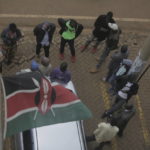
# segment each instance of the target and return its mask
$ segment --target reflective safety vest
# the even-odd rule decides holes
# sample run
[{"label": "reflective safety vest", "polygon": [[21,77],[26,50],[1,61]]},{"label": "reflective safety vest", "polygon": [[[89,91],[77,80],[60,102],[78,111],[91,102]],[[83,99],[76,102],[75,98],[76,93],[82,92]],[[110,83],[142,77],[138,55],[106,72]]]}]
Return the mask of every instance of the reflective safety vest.
[{"label": "reflective safety vest", "polygon": [[75,28],[71,27],[70,25],[70,21],[68,21],[66,22],[67,30],[62,33],[62,37],[66,40],[71,40],[75,38]]}]

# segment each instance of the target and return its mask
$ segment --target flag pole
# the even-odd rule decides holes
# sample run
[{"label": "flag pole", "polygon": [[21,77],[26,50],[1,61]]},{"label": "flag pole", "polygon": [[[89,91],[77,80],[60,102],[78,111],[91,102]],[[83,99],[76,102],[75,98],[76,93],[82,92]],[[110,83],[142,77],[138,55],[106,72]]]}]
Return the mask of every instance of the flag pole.
[{"label": "flag pole", "polygon": [[0,72],[0,92],[1,90],[0,95],[0,150],[3,150],[3,131],[2,126],[3,122],[2,117],[3,119],[2,114],[2,105],[3,101],[2,103],[3,99],[2,92],[3,94],[2,89],[2,85],[1,81],[3,80],[1,80],[2,76]]},{"label": "flag pole", "polygon": [[147,71],[150,67],[150,64],[149,64],[142,73],[138,78],[136,82],[138,83]]},{"label": "flag pole", "polygon": [[[139,81],[148,69],[150,67],[148,66],[144,72],[143,69],[145,65],[146,65],[150,57],[150,35],[146,40],[144,44],[143,48],[141,48],[132,65],[129,71],[128,70],[128,75],[133,74],[135,75],[135,80],[138,80]],[[140,74],[143,70],[143,72],[140,76]]]}]

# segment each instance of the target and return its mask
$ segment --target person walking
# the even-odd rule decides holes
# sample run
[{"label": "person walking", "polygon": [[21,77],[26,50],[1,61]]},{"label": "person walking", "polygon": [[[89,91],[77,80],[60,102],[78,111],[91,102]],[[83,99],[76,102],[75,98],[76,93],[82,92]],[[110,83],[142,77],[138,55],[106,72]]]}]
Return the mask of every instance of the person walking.
[{"label": "person walking", "polygon": [[105,47],[102,53],[99,58],[96,58],[96,59],[98,62],[95,68],[91,69],[90,72],[90,73],[94,73],[98,72],[98,71],[102,64],[105,60],[106,58],[112,50],[114,50],[118,48],[119,39],[120,33],[121,35],[121,30],[116,23],[108,23],[108,25],[110,29],[110,31],[108,37],[106,38]]},{"label": "person walking", "polygon": [[103,150],[101,149],[105,146],[103,145],[110,144],[111,141],[116,135],[119,131],[119,128],[116,126],[115,125],[112,119],[111,123],[108,123],[102,122],[98,124],[98,128],[94,130],[93,135],[89,136],[86,136],[86,141],[88,142],[95,141],[100,144],[94,149],[97,150]]},{"label": "person walking", "polygon": [[109,28],[108,23],[115,23],[115,20],[113,18],[113,14],[110,10],[107,14],[100,15],[96,20],[94,24],[94,30],[92,31],[92,35],[90,37],[86,42],[85,45],[81,48],[81,52],[82,52],[86,49],[87,49],[89,45],[93,42],[95,42],[95,43],[91,52],[94,53],[95,53],[99,44],[106,39],[109,34],[109,30],[110,32]]},{"label": "person walking", "polygon": [[75,51],[74,42],[76,38],[80,35],[83,29],[83,25],[78,23],[77,21],[73,19],[65,20],[61,18],[58,19],[58,24],[59,24],[61,28],[59,34],[60,32],[61,38],[60,49],[60,53],[59,57],[62,61],[64,58],[64,49],[67,42],[70,48],[71,54],[71,62],[73,62],[73,64],[76,60]]},{"label": "person walking", "polygon": [[45,56],[45,57],[49,57],[49,52],[50,46],[52,42],[53,36],[54,33],[56,28],[55,24],[48,22],[43,22],[43,23],[36,25],[33,31],[34,35],[36,38],[36,55],[39,57],[40,56],[41,48],[44,48]]}]

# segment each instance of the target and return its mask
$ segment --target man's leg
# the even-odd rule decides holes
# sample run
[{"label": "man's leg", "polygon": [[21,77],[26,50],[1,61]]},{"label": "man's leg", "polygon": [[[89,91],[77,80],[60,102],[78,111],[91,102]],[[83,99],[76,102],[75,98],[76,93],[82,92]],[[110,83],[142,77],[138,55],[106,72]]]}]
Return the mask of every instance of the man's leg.
[{"label": "man's leg", "polygon": [[40,52],[40,50],[42,46],[41,44],[37,44],[36,47],[36,55],[39,56]]},{"label": "man's leg", "polygon": [[75,54],[74,41],[75,40],[69,40],[68,42],[70,49],[72,57],[71,55],[71,61],[74,62],[76,61]]},{"label": "man's leg", "polygon": [[86,49],[87,49],[91,42],[94,41],[95,37],[94,38],[93,33],[88,39],[85,44],[81,49],[81,53],[82,52]]},{"label": "man's leg", "polygon": [[96,66],[97,69],[100,68],[101,64],[105,61],[106,57],[108,56],[110,52],[109,48],[105,48],[101,56],[100,57],[98,64]]},{"label": "man's leg", "polygon": [[9,47],[8,48],[8,56],[7,54],[8,58],[7,65],[9,65],[13,62],[12,61],[15,56],[17,49],[17,45],[13,45]]},{"label": "man's leg", "polygon": [[49,57],[49,53],[50,45],[46,46],[43,47],[45,52],[45,57]]},{"label": "man's leg", "polygon": [[94,46],[93,47],[92,51],[90,52],[95,53],[97,50],[97,48],[101,42],[100,40],[96,38],[96,41]]},{"label": "man's leg", "polygon": [[113,104],[111,108],[102,114],[101,118],[104,118],[112,114],[116,111],[120,109],[122,106],[122,105],[126,103],[126,100],[124,100],[120,98],[121,99],[118,99],[117,103]]},{"label": "man's leg", "polygon": [[60,49],[60,59],[63,60],[64,58],[64,48],[67,41],[65,39],[61,38]]}]

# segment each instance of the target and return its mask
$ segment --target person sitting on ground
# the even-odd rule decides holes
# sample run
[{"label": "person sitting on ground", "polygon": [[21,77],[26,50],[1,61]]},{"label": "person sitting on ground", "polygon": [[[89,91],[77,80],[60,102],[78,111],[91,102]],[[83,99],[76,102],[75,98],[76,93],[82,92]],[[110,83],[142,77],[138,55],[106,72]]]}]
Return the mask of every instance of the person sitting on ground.
[{"label": "person sitting on ground", "polygon": [[91,42],[96,42],[91,52],[94,53],[95,53],[99,44],[106,39],[108,35],[110,30],[109,29],[108,23],[115,23],[114,19],[113,18],[113,14],[110,10],[107,14],[100,15],[96,20],[94,24],[94,31],[93,29],[91,37],[86,41],[86,42],[84,46],[82,47],[81,52],[82,52],[86,49],[87,49]]},{"label": "person sitting on ground", "polygon": [[71,75],[70,71],[67,70],[68,65],[67,62],[62,62],[64,63],[61,63],[59,68],[57,68],[53,69],[50,75],[50,78],[52,82],[57,81],[55,82],[60,82],[66,84],[71,80]]},{"label": "person sitting on ground", "polygon": [[31,71],[39,71],[39,64],[34,60],[31,61],[31,66],[30,67]]},{"label": "person sitting on ground", "polygon": [[41,64],[39,66],[39,70],[43,75],[48,76],[49,76],[52,70],[52,64],[51,66],[50,62],[49,58],[48,58],[44,56],[42,56],[41,59]]},{"label": "person sitting on ground", "polygon": [[86,141],[88,142],[95,141],[100,144],[99,145],[99,146],[94,149],[97,150],[102,150],[103,146],[107,144],[110,144],[111,141],[116,135],[119,131],[119,129],[116,125],[115,127],[115,121],[114,123],[112,119],[111,123],[107,123],[103,122],[98,124],[98,127],[95,131],[94,129],[93,135],[89,136],[86,136]]}]

